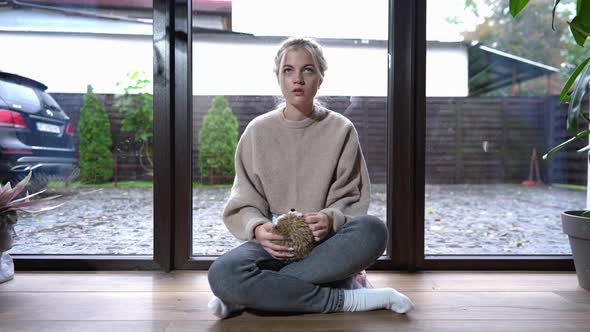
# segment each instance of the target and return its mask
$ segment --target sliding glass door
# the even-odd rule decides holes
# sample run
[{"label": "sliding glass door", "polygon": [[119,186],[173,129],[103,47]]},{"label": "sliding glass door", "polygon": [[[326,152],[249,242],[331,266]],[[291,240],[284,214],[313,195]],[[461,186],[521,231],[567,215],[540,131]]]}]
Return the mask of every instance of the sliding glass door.
[{"label": "sliding glass door", "polygon": [[90,5],[83,1],[39,1],[27,0],[0,4],[0,136],[0,177],[3,183],[10,181],[13,186],[28,175],[32,176],[27,190],[31,193],[43,190],[42,197],[60,195],[38,207],[61,206],[38,214],[20,211],[16,227],[17,239],[9,253],[14,255],[94,256],[151,256],[153,252],[153,178],[155,170],[153,160],[153,64],[152,3],[145,1],[136,1],[131,4],[108,1]]},{"label": "sliding glass door", "polygon": [[226,230],[221,216],[234,179],[234,146],[250,120],[279,106],[280,92],[272,65],[279,42],[292,35],[314,36],[323,46],[329,67],[318,97],[326,107],[350,119],[357,129],[371,179],[371,203],[368,211],[388,224],[390,243],[375,268],[387,269],[535,267],[571,268],[569,246],[560,229],[559,214],[568,204],[584,206],[586,177],[585,160],[568,151],[546,163],[539,157],[564,136],[554,124],[564,121],[555,97],[566,60],[560,51],[571,42],[536,33],[549,27],[547,20],[534,14],[547,13],[543,4],[535,4],[517,21],[507,16],[504,2],[496,1],[305,1],[298,2],[229,0],[155,1],[138,0],[118,1],[28,0],[0,4],[0,178],[13,184],[32,172],[31,191],[48,188],[44,195],[62,195],[44,205],[64,204],[39,214],[20,213],[16,229],[18,236],[11,252],[19,269],[206,269],[214,259],[240,243]]}]

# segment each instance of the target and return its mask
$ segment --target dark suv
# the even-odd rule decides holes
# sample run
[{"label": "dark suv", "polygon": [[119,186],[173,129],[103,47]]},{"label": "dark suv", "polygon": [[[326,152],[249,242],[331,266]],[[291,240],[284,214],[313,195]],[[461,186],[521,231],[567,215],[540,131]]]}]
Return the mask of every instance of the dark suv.
[{"label": "dark suv", "polygon": [[74,142],[74,129],[69,118],[51,96],[45,92],[47,86],[34,80],[21,76],[0,71],[0,179],[1,183],[18,181],[32,170],[34,176],[32,181],[37,189],[44,187],[48,179],[53,177],[63,179],[71,174],[76,167],[77,161]]}]

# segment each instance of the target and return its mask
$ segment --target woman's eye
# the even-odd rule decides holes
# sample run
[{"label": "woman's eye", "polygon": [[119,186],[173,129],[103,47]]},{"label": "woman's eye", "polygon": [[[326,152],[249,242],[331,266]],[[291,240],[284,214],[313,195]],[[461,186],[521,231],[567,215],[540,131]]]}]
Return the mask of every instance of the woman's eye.
[{"label": "woman's eye", "polygon": [[312,73],[315,72],[313,68],[305,68],[305,71],[308,72]]},{"label": "woman's eye", "polygon": [[290,68],[284,68],[283,71],[285,73],[292,71],[292,69]]}]

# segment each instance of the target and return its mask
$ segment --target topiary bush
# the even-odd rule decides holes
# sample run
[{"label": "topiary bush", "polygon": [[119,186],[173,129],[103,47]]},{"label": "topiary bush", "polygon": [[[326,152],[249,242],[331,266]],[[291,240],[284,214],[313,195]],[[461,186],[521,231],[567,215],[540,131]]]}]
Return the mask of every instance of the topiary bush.
[{"label": "topiary bush", "polygon": [[215,96],[212,101],[212,105],[205,116],[199,134],[199,162],[201,175],[206,176],[212,168],[216,175],[231,177],[235,175],[234,164],[234,157],[237,145],[239,124],[236,116],[230,107],[228,102],[224,96]]},{"label": "topiary bush", "polygon": [[110,181],[113,176],[113,157],[111,149],[112,144],[111,131],[111,127],[108,115],[104,107],[93,92],[92,86],[88,84],[86,93],[84,96],[84,102],[80,112],[80,118],[78,127],[79,135],[79,154],[80,176],[82,182],[95,184]]}]

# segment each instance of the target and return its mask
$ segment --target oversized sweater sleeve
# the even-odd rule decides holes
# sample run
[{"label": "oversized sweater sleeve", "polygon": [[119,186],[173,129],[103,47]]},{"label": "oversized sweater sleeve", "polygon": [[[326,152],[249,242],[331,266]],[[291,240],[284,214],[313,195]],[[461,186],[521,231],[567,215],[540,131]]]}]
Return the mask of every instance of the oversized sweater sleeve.
[{"label": "oversized sweater sleeve", "polygon": [[341,150],[334,178],[327,196],[326,207],[320,211],[329,216],[333,222],[333,230],[337,231],[354,216],[367,214],[370,200],[370,182],[367,168],[355,128],[351,125],[347,129],[346,135],[343,146]]},{"label": "oversized sweater sleeve", "polygon": [[254,228],[259,225],[270,221],[270,215],[269,206],[264,194],[260,180],[254,170],[255,163],[252,156],[254,146],[252,141],[253,137],[251,128],[247,128],[238,142],[235,158],[235,169],[236,173],[230,195],[223,213],[223,220],[230,233],[240,240],[250,240],[254,238]]}]

